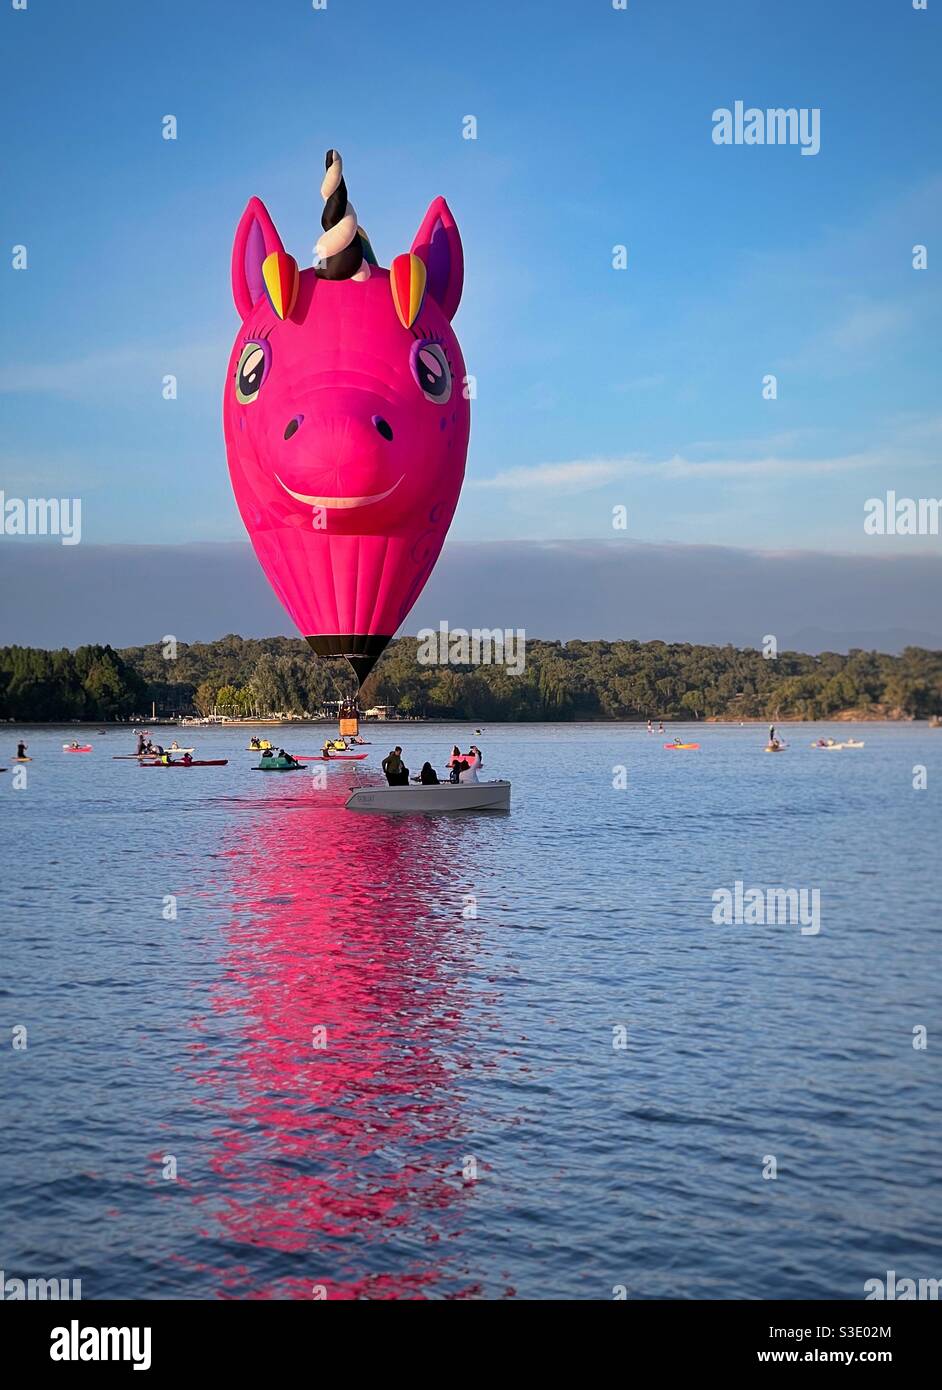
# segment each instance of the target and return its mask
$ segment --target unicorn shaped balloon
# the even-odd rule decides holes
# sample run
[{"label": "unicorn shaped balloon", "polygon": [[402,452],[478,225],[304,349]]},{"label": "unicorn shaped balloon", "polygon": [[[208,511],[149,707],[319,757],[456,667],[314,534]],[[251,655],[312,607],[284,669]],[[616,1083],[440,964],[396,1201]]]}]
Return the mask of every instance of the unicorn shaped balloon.
[{"label": "unicorn shaped balloon", "polygon": [[238,506],[261,566],[290,616],[318,656],[346,656],[362,682],[417,599],[437,560],[454,513],[463,479],[471,420],[464,363],[451,323],[463,289],[463,255],[458,229],[443,197],[430,204],[409,252],[396,257],[388,270],[380,268],[348,197],[339,153],[329,150],[321,190],[324,206],[314,268],[299,271],[259,198],[250,199],[237,229],[232,256],[232,288],[242,323],[232,351],[224,400],[224,427],[231,480]]}]

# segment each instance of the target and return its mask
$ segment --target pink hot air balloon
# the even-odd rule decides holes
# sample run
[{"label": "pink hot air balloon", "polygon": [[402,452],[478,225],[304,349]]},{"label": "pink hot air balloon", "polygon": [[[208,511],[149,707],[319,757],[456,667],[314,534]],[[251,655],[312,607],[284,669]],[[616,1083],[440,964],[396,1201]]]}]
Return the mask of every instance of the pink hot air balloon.
[{"label": "pink hot air balloon", "polygon": [[242,322],[231,356],[224,400],[224,427],[232,488],[258,559],[285,608],[318,656],[346,656],[362,682],[412,607],[436,563],[456,506],[464,473],[470,425],[464,363],[451,323],[463,289],[463,256],[458,230],[443,197],[432,201],[408,254],[397,256],[388,271],[379,267],[347,196],[340,156],[331,149],[321,190],[325,203],[315,268],[298,271],[261,200],[251,198],[236,232],[232,262],[233,293]]}]

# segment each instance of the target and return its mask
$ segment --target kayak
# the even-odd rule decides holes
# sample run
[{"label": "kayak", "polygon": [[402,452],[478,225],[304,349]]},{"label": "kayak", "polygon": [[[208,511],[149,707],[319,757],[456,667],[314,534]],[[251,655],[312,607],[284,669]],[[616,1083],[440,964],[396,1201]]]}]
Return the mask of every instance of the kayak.
[{"label": "kayak", "polygon": [[92,751],[92,745],[86,745],[74,747],[70,745],[63,745],[63,751],[70,753],[86,753]]},{"label": "kayak", "polygon": [[663,745],[664,749],[671,750],[694,750],[700,747],[699,743],[693,742],[695,743],[667,743]]},{"label": "kayak", "polygon": [[502,780],[488,782],[458,783],[443,782],[436,785],[380,786],[358,789],[352,792],[344,805],[347,810],[392,813],[454,812],[510,809],[511,782]]},{"label": "kayak", "polygon": [[861,748],[865,746],[863,741],[848,740],[842,745],[846,748]]},{"label": "kayak", "polygon": [[[146,752],[139,754],[117,755],[112,755],[113,760],[134,760],[149,759],[153,760],[155,754]],[[177,754],[191,754],[196,750],[193,748],[171,748],[165,750],[169,755],[173,756]]]},{"label": "kayak", "polygon": [[228,759],[222,760],[192,760],[188,763],[181,762],[173,762],[165,763],[158,761],[143,761],[138,764],[142,767],[168,767],[175,768],[224,766],[228,764]]},{"label": "kayak", "polygon": [[328,755],[321,754],[319,755],[298,755],[298,761],[304,762],[313,761],[361,760],[367,758],[367,754],[332,753]]},{"label": "kayak", "polygon": [[256,746],[247,746],[246,751],[255,751],[260,752],[269,750],[274,746],[268,741],[260,741]]},{"label": "kayak", "polygon": [[254,766],[252,770],[277,771],[304,770],[296,760],[289,761],[276,758],[262,760],[258,765]]}]

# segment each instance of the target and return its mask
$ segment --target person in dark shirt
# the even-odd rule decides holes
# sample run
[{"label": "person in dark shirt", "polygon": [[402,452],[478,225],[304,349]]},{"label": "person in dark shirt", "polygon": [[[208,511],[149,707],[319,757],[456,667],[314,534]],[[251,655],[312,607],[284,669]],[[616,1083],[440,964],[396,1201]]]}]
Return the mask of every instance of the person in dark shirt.
[{"label": "person in dark shirt", "polygon": [[408,785],[409,777],[409,770],[404,764],[402,758],[402,750],[400,746],[396,746],[381,763],[389,786]]}]

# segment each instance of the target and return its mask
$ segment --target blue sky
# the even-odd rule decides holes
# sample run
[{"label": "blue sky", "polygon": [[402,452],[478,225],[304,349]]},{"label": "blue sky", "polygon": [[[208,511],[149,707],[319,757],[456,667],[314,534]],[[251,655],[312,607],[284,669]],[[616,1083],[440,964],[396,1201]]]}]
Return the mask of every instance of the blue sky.
[{"label": "blue sky", "polygon": [[[938,496],[942,411],[938,401],[942,170],[937,102],[942,4],[914,12],[909,0],[631,1],[623,13],[604,0],[492,0],[462,4],[329,0],[323,12],[304,0],[168,0],[149,6],[117,0],[30,0],[26,11],[0,10],[5,130],[4,242],[28,245],[29,270],[0,276],[7,359],[0,381],[0,486],[8,495],[81,495],[86,541],[159,543],[239,539],[244,533],[229,488],[220,422],[222,381],[237,322],[228,284],[232,234],[249,195],[263,197],[292,253],[309,265],[321,207],[318,189],[326,147],[341,149],[351,196],[383,264],[408,247],[430,198],[443,192],[458,219],[466,252],[465,297],[455,324],[477,386],[467,480],[451,535],[463,539],[612,538],[612,506],[628,506],[628,535],[640,540],[834,550],[939,548],[939,539],[864,537],[863,501],[892,487],[901,495]],[[795,147],[720,147],[711,141],[713,110],[745,104],[821,108],[821,153],[808,158]],[[913,244],[929,245],[929,270],[912,270]],[[778,375],[779,400],[762,400],[762,376]],[[611,269],[614,245],[628,245],[628,270]],[[179,400],[161,399],[166,373],[178,376]],[[175,114],[180,138],[162,140],[161,119]],[[462,119],[474,114],[479,138],[462,139]]]}]

